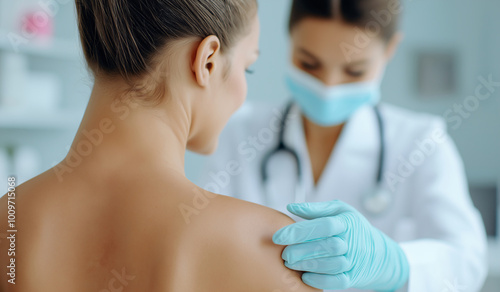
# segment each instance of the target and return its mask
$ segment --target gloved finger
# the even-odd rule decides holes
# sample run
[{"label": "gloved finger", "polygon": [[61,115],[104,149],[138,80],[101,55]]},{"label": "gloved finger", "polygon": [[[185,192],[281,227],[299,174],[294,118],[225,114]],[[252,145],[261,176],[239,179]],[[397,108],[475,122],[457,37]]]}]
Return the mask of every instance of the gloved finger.
[{"label": "gloved finger", "polygon": [[345,256],[338,256],[336,257],[327,257],[300,261],[296,263],[292,264],[285,262],[285,266],[293,270],[307,272],[311,272],[315,273],[324,274],[334,275],[346,272],[350,269],[350,264]]},{"label": "gloved finger", "polygon": [[327,217],[300,222],[289,225],[277,231],[273,236],[273,243],[280,245],[288,245],[297,244],[320,239],[323,239],[344,233],[347,229],[347,222],[343,217],[336,216],[332,217]]},{"label": "gloved finger", "polygon": [[343,290],[351,288],[350,279],[346,273],[342,273],[334,275],[329,275],[313,273],[304,273],[302,276],[302,281],[306,284],[310,286],[318,289],[327,290]]},{"label": "gloved finger", "polygon": [[326,257],[339,256],[343,255],[347,253],[348,247],[347,243],[342,239],[338,237],[332,237],[321,240],[297,244],[295,245],[290,245],[285,248],[282,254],[282,258],[286,261],[291,264],[301,261],[310,259]]},{"label": "gloved finger", "polygon": [[333,216],[346,212],[354,211],[355,209],[347,204],[338,200],[326,202],[302,203],[295,203],[287,205],[287,210],[291,213],[295,215],[308,220],[317,218]]}]

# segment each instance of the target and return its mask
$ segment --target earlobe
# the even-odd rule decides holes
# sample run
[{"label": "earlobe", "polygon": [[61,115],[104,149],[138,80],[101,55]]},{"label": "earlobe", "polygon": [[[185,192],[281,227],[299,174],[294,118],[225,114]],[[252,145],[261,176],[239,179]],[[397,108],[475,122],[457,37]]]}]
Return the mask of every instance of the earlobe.
[{"label": "earlobe", "polygon": [[196,82],[203,87],[207,86],[211,76],[215,71],[217,67],[217,58],[219,54],[220,50],[220,43],[219,39],[215,36],[210,36],[206,38],[199,44],[194,57],[192,68],[194,74],[196,78]]}]

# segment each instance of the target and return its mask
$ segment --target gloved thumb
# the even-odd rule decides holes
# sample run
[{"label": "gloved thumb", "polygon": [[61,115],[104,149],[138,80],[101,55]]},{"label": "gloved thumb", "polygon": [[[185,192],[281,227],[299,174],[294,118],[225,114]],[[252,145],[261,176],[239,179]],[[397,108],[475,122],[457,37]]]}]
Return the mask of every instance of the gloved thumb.
[{"label": "gloved thumb", "polygon": [[294,203],[287,205],[287,210],[291,213],[304,219],[310,220],[324,217],[328,217],[338,215],[345,212],[351,211],[354,209],[345,203],[338,200],[326,202],[302,203]]}]

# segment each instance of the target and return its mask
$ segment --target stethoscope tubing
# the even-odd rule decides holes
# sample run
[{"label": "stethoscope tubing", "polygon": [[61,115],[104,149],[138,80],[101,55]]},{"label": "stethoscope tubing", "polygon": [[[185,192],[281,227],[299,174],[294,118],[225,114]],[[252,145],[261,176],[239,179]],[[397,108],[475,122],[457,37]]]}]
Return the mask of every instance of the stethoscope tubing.
[{"label": "stethoscope tubing", "polygon": [[[280,124],[280,129],[278,139],[278,144],[275,148],[265,155],[261,163],[261,180],[267,193],[265,195],[268,200],[267,186],[269,179],[268,166],[273,156],[281,152],[290,154],[293,158],[297,166],[297,175],[298,181],[296,182],[295,193],[295,200],[297,201],[300,196],[297,192],[303,188],[303,179],[302,166],[299,155],[295,150],[287,146],[284,141],[284,136],[286,128],[286,122],[289,116],[294,103],[290,102],[287,106]],[[384,121],[379,106],[377,105],[373,107],[376,117],[379,133],[379,141],[380,145],[376,181],[376,187],[380,187],[382,183],[385,160],[385,153],[386,149],[385,138],[385,130]],[[301,200],[305,200],[305,194],[303,194]]]}]

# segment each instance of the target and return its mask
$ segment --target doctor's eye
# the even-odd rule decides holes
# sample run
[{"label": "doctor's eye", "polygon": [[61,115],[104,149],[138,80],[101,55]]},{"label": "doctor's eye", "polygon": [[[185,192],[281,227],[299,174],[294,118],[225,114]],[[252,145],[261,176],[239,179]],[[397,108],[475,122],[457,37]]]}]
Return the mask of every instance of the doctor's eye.
[{"label": "doctor's eye", "polygon": [[346,72],[349,75],[353,77],[362,77],[365,73],[365,71],[361,70],[354,70],[346,69],[345,73]]},{"label": "doctor's eye", "polygon": [[315,70],[319,69],[320,66],[317,64],[313,64],[305,62],[300,62],[301,67],[306,70]]}]

